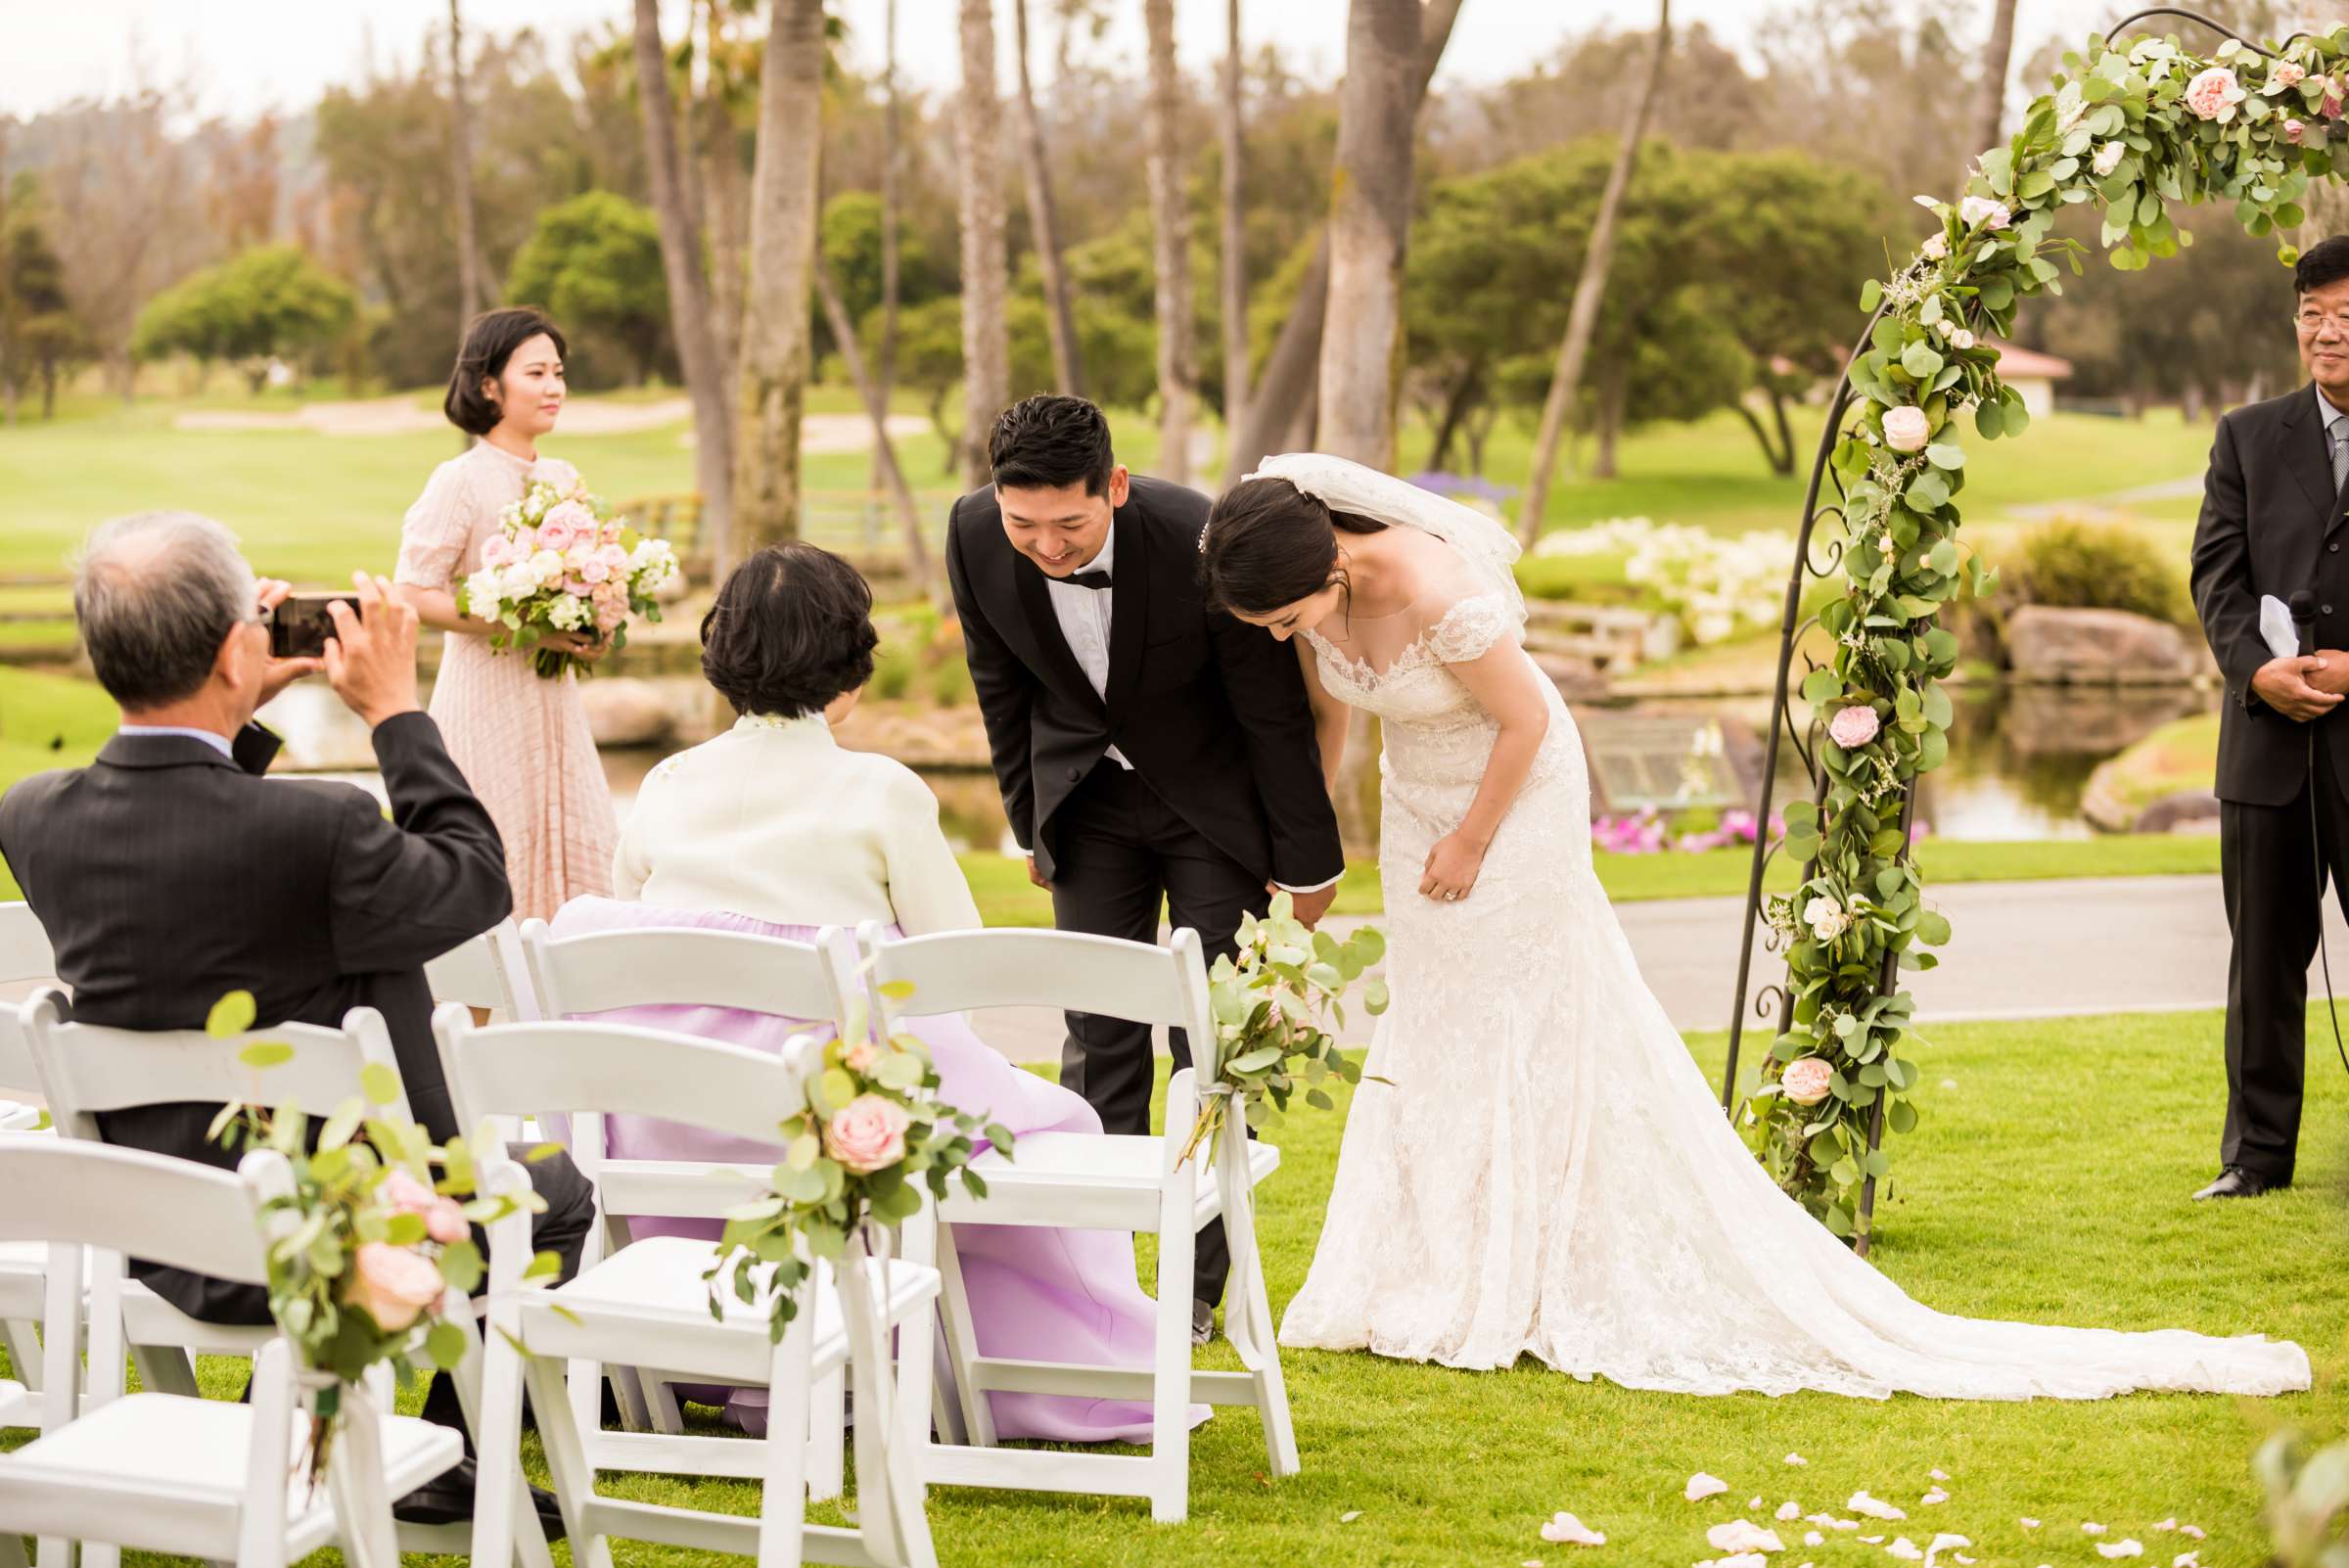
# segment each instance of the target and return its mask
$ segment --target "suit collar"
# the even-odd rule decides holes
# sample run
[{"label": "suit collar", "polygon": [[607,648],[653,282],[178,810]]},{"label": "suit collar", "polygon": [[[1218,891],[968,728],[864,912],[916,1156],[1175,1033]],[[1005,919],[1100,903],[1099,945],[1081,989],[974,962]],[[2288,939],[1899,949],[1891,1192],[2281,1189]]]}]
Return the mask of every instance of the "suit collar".
[{"label": "suit collar", "polygon": [[237,762],[201,739],[179,735],[116,733],[99,751],[97,761],[110,766],[138,769],[189,766],[207,766],[242,772]]},{"label": "suit collar", "polygon": [[2279,429],[2279,457],[2315,511],[2321,529],[2327,532],[2339,523],[2342,511],[2332,472],[2328,445],[2318,406],[2319,393],[2312,382],[2287,400]]}]

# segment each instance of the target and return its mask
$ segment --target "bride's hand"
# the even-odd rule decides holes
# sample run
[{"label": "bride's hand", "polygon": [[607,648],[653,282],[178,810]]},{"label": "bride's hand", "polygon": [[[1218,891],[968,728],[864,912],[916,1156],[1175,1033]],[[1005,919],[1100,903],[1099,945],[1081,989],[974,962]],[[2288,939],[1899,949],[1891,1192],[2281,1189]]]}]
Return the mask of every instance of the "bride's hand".
[{"label": "bride's hand", "polygon": [[1444,901],[1454,901],[1467,896],[1478,878],[1486,850],[1456,831],[1438,841],[1431,851],[1426,862],[1419,891],[1423,897]]}]

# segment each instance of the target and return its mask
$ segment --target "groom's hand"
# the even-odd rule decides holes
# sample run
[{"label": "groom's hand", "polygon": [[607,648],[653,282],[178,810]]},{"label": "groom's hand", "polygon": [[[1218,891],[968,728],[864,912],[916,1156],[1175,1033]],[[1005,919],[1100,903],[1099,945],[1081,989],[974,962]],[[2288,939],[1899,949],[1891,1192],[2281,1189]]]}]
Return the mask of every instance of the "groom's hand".
[{"label": "groom's hand", "polygon": [[2251,680],[2252,690],[2271,708],[2296,721],[2308,721],[2326,714],[2343,700],[2341,689],[2311,683],[2320,680],[2341,681],[2349,677],[2349,659],[2337,653],[2328,657],[2325,655],[2280,657],[2260,667]]},{"label": "groom's hand", "polygon": [[[1338,886],[1334,882],[1327,887],[1313,892],[1290,892],[1293,907],[1293,916],[1310,930],[1315,928],[1334,901]],[[1282,891],[1277,884],[1267,883],[1267,892],[1268,897],[1276,896]]]},{"label": "groom's hand", "polygon": [[1049,890],[1051,884],[1040,874],[1034,855],[1028,855],[1026,859],[1027,874],[1032,884],[1036,888]]}]

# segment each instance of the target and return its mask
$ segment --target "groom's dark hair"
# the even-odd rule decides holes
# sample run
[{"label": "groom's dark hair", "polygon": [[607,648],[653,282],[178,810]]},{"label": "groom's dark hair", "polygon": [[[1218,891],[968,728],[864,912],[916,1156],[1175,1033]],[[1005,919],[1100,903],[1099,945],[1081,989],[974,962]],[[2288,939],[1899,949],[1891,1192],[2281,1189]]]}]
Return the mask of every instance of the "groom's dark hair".
[{"label": "groom's dark hair", "polygon": [[1088,496],[1106,492],[1115,464],[1108,422],[1099,407],[1082,397],[1039,393],[1014,404],[997,418],[989,437],[989,454],[993,483],[1000,487],[1059,489],[1082,483]]},{"label": "groom's dark hair", "polygon": [[2333,236],[2321,241],[2300,254],[2294,267],[2296,296],[2303,296],[2312,291],[2349,278],[2349,236]]}]

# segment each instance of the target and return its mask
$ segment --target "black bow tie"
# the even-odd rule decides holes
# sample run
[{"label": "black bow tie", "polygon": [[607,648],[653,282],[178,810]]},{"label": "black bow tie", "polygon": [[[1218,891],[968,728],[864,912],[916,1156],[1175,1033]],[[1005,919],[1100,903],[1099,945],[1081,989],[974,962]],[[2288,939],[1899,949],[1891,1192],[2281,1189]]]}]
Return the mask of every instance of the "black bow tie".
[{"label": "black bow tie", "polygon": [[1102,590],[1111,587],[1111,574],[1105,570],[1092,570],[1074,574],[1067,577],[1054,579],[1068,584],[1090,590]]}]

